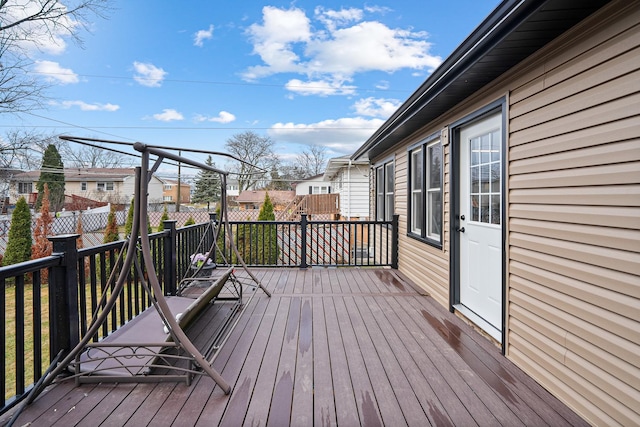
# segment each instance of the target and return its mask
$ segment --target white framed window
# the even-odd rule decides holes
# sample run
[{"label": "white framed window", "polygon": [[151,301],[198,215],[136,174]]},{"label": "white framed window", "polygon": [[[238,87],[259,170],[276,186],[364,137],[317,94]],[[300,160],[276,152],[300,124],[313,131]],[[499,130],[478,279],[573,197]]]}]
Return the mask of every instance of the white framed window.
[{"label": "white framed window", "polygon": [[167,202],[171,202],[173,201],[173,197],[171,196],[163,196],[163,201]]},{"label": "white framed window", "polygon": [[395,180],[394,173],[394,164],[393,159],[375,167],[375,204],[376,220],[383,221],[392,221],[394,210],[394,192],[395,188],[394,184]]},{"label": "white framed window", "polygon": [[81,187],[81,191],[87,191],[88,188],[87,183],[88,182],[84,181],[80,183]]},{"label": "white framed window", "polygon": [[410,152],[410,168],[411,172],[410,185],[411,199],[410,203],[411,207],[410,222],[411,226],[410,231],[421,236],[422,232],[424,219],[423,198],[423,151],[422,147],[418,147]]},{"label": "white framed window", "polygon": [[410,227],[409,234],[440,246],[442,242],[443,215],[442,210],[443,181],[442,158],[442,145],[437,133],[409,149],[408,153],[409,159],[409,203],[408,218]]},{"label": "white framed window", "polygon": [[18,182],[18,193],[21,194],[31,194],[33,191],[33,183],[31,182]]},{"label": "white framed window", "polygon": [[312,194],[328,194],[329,192],[329,187],[327,186],[312,186]]},{"label": "white framed window", "polygon": [[96,185],[96,189],[99,191],[113,191],[114,189],[114,182],[110,181],[106,181],[108,182],[97,182]]}]

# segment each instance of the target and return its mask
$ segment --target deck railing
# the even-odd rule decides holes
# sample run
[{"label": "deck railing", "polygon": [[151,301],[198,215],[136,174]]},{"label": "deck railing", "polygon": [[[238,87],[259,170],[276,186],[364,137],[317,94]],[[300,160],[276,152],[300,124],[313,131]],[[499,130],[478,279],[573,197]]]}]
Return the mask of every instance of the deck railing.
[{"label": "deck railing", "polygon": [[[121,268],[119,258],[126,249],[123,241],[81,249],[76,248],[77,234],[50,237],[54,247],[52,256],[0,268],[0,304],[4,309],[0,319],[0,343],[4,356],[0,364],[0,390],[5,398],[0,413],[4,413],[25,397],[56,356],[67,353],[87,332],[95,312],[103,306],[113,287],[108,279],[111,274],[118,274]],[[230,222],[238,251],[249,266],[297,267],[324,266],[397,266],[397,216],[391,221],[311,221],[304,215],[299,222]],[[154,267],[164,293],[168,295],[176,294],[180,279],[190,270],[190,255],[209,250],[216,234],[218,240],[217,263],[237,264],[238,259],[212,213],[209,223],[198,224],[177,229],[175,221],[164,221],[165,230],[149,236]],[[119,328],[151,305],[144,281],[133,268],[106,321],[92,337],[92,341],[98,341]],[[147,275],[142,257],[138,256],[143,272]]]},{"label": "deck railing", "polygon": [[[236,246],[243,260],[250,266],[299,267],[304,268],[312,266],[384,266],[397,267],[397,217],[390,221],[312,221],[304,213],[299,221],[232,221],[230,225]],[[224,238],[224,230],[221,230],[219,247],[224,256],[222,262],[235,263],[235,256],[229,244]],[[221,262],[221,256],[216,261]]]}]

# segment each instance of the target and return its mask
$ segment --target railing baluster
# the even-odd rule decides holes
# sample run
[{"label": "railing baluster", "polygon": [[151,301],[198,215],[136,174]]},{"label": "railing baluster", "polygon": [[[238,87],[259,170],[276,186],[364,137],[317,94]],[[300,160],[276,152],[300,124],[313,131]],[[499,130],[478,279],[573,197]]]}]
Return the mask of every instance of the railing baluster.
[{"label": "railing baluster", "polygon": [[[7,392],[6,387],[6,383],[5,379],[7,378],[7,365],[6,367],[7,357],[0,359],[0,378],[2,379],[0,382],[0,392],[2,396],[6,396]],[[6,327],[6,316],[1,314],[0,319],[0,349],[6,349],[7,334]],[[0,278],[0,307],[6,308],[6,288],[7,286],[5,278]],[[4,309],[4,313],[6,313],[6,309]]]},{"label": "railing baluster", "polygon": [[42,376],[42,355],[43,351],[42,344],[42,322],[41,277],[41,271],[37,271],[33,274],[32,297],[32,301],[33,343],[34,365],[33,373],[34,375],[33,379],[36,381]]},{"label": "railing baluster", "polygon": [[25,336],[24,325],[24,273],[15,278],[15,342],[15,366],[16,370],[15,374],[16,384],[16,395],[22,395],[25,390],[25,372],[24,349],[25,349],[24,340]]}]

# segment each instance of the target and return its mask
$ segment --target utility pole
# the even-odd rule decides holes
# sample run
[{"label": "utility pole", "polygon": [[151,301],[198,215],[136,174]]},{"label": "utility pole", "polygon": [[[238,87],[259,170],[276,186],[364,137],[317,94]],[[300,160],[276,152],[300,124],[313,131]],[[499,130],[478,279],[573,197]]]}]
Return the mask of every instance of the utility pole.
[{"label": "utility pole", "polygon": [[[180,213],[181,193],[181,162],[178,162],[178,181],[177,196],[176,207],[175,211]],[[179,155],[181,158],[181,150],[179,150]]]}]

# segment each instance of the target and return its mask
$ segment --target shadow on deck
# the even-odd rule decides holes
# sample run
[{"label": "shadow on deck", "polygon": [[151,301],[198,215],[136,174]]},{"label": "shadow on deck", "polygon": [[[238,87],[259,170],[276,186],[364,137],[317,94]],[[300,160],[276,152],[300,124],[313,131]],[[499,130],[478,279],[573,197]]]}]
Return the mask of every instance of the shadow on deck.
[{"label": "shadow on deck", "polygon": [[[23,412],[14,425],[154,425],[275,425],[387,425],[391,426],[470,425],[587,425],[584,421],[501,355],[498,349],[429,297],[422,295],[393,270],[357,268],[259,269],[253,271],[273,294],[272,299],[258,292],[214,362],[214,366],[233,387],[231,396],[224,395],[209,377],[197,377],[191,387],[181,383],[74,385],[73,381],[62,382],[51,387]],[[209,307],[188,332],[194,343],[205,342],[217,319],[224,314],[226,304],[217,302]],[[3,416],[1,426],[10,413]]]}]

